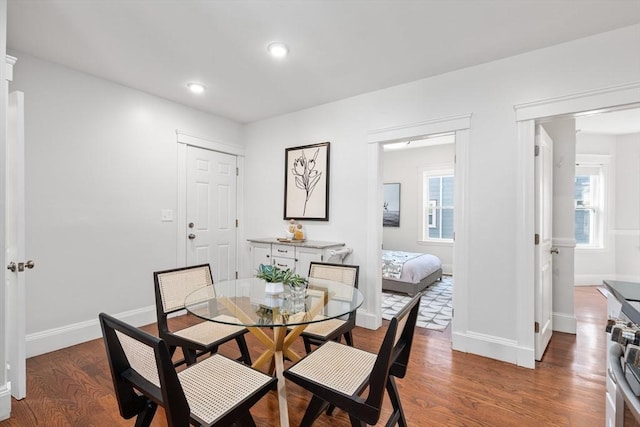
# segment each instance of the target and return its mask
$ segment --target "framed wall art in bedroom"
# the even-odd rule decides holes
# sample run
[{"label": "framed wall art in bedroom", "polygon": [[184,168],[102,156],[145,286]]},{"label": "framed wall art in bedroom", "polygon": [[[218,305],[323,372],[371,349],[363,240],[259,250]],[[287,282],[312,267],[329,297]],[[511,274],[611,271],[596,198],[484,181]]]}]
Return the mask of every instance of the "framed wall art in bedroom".
[{"label": "framed wall art in bedroom", "polygon": [[384,183],[384,199],[383,222],[384,227],[400,227],[400,183]]}]

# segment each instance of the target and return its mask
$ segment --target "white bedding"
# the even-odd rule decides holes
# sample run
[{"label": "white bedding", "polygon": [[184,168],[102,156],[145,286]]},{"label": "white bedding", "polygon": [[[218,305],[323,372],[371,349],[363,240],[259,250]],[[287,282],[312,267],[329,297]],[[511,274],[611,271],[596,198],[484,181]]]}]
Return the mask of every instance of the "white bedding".
[{"label": "white bedding", "polygon": [[404,263],[400,275],[387,271],[385,273],[384,262],[383,260],[383,278],[393,280],[412,283],[418,283],[424,278],[430,274],[441,268],[441,262],[439,258],[431,254],[411,253],[407,252],[383,250],[383,259],[388,260],[392,258],[399,260]]}]

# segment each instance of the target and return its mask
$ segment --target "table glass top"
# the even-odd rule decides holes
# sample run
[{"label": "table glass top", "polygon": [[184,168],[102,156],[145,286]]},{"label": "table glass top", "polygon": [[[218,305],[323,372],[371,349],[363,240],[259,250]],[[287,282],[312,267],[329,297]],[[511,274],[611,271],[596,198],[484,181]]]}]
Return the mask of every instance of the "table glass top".
[{"label": "table glass top", "polygon": [[265,282],[257,278],[247,278],[219,282],[199,289],[186,296],[185,305],[187,311],[201,318],[221,323],[264,327],[308,324],[342,316],[354,311],[363,303],[363,297],[359,290],[343,283],[320,279],[310,278],[308,287],[301,297],[296,298],[287,286],[281,293],[269,293],[265,291]]}]

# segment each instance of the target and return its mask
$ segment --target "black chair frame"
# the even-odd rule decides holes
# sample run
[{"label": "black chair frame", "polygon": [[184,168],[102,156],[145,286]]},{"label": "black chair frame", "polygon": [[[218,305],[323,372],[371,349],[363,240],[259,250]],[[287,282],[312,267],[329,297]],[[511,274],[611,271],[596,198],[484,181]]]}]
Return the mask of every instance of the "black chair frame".
[{"label": "black chair frame", "polygon": [[[192,414],[176,371],[171,359],[169,348],[165,341],[104,313],[100,313],[99,317],[120,413],[123,418],[128,419],[136,417],[136,427],[149,426],[159,405],[164,408],[169,427],[186,427],[190,425],[223,426],[238,425],[256,427],[249,409],[274,387],[276,379],[272,379],[236,406],[210,424],[206,423]],[[160,387],[152,383],[131,367],[116,331],[126,335],[152,348],[155,356]]]},{"label": "black chair frame", "polygon": [[[313,393],[313,396],[308,406],[300,426],[311,426],[314,421],[324,410],[333,406],[337,407],[348,413],[352,426],[376,425],[380,417],[385,390],[389,395],[393,408],[393,412],[385,426],[391,426],[398,424],[403,427],[407,426],[406,420],[396,384],[395,378],[404,378],[406,374],[418,312],[421,293],[418,293],[390,322],[373,367],[368,379],[364,381],[353,395],[345,394],[292,372],[294,365],[283,373],[285,377]],[[365,399],[361,396],[368,388],[368,393]],[[313,357],[312,353],[306,357]]]},{"label": "black chair frame", "polygon": [[170,329],[168,319],[169,315],[181,311],[184,307],[178,308],[173,310],[165,311],[163,306],[161,286],[159,282],[159,276],[169,273],[184,271],[191,269],[207,268],[210,282],[203,286],[213,286],[213,279],[209,263],[192,266],[177,268],[154,272],[154,282],[156,305],[158,332],[160,337],[168,344],[170,353],[173,356],[177,347],[181,348],[185,358],[174,361],[175,367],[185,364],[190,365],[196,362],[197,358],[206,354],[213,354],[217,352],[219,345],[235,339],[241,355],[237,360],[241,361],[249,366],[252,364],[250,355],[244,335],[249,331],[245,329],[219,340],[209,343],[205,345],[174,334]]}]

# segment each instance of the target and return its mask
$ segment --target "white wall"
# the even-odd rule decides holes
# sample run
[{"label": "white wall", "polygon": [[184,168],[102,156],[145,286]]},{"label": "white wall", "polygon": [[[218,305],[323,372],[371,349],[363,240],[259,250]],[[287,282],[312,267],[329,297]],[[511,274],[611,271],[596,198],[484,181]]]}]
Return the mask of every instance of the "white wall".
[{"label": "white wall", "polygon": [[574,192],[576,145],[575,119],[557,119],[543,125],[554,144],[553,160],[553,247],[558,248],[558,253],[553,255],[553,273],[552,277],[553,289],[552,297],[553,303],[553,330],[568,333],[576,333],[576,321],[574,307],[574,254],[575,242],[574,219]]},{"label": "white wall", "polygon": [[579,285],[600,285],[604,279],[614,279],[632,281],[640,281],[640,134],[619,135],[591,134],[580,132],[577,136],[577,154],[596,154],[610,157],[610,179],[606,184],[608,191],[608,232],[604,237],[604,245],[603,249],[589,250],[577,249],[575,259],[575,283]]},{"label": "white wall", "polygon": [[[315,239],[342,240],[354,247],[353,262],[362,266],[366,276],[360,287],[366,295],[378,291],[381,285],[365,279],[375,276],[380,263],[367,261],[365,255],[369,249],[367,235],[377,231],[367,228],[367,201],[376,194],[369,194],[367,179],[369,171],[377,166],[368,161],[367,135],[369,131],[469,113],[473,114],[468,153],[468,195],[465,214],[469,229],[469,236],[461,236],[468,243],[468,258],[456,261],[456,272],[460,266],[467,270],[471,283],[463,284],[467,289],[465,304],[454,301],[457,315],[466,319],[465,324],[458,327],[454,318],[454,347],[503,360],[517,363],[519,353],[531,353],[534,339],[518,342],[520,326],[514,321],[520,296],[514,284],[520,280],[515,268],[518,250],[514,236],[519,224],[516,214],[519,170],[516,160],[517,129],[513,105],[639,81],[640,57],[637,52],[640,24],[622,29],[427,79],[363,95],[248,125],[246,131],[248,177],[245,195],[247,218],[247,235],[274,235],[282,230],[283,164],[284,148],[331,140],[331,194],[330,221],[308,225],[309,236]],[[362,310],[373,312],[372,299],[367,299]]]},{"label": "white wall", "polygon": [[428,167],[439,167],[443,165],[448,165],[453,169],[455,150],[455,144],[445,144],[415,149],[388,151],[383,154],[383,182],[388,183],[401,183],[401,194],[400,227],[383,227],[383,249],[429,253],[438,256],[442,263],[444,273],[452,274],[453,260],[453,245],[449,243],[428,243],[420,241],[420,222],[422,203],[420,182],[422,175],[421,171]]},{"label": "white wall", "polygon": [[27,253],[37,267],[27,273],[27,355],[37,354],[100,335],[96,317],[101,311],[124,316],[137,323],[149,323],[155,320],[152,271],[176,267],[176,222],[160,222],[161,209],[176,209],[177,189],[176,129],[221,142],[239,145],[241,128],[238,124],[14,51],[18,59],[11,89],[25,92]]},{"label": "white wall", "polygon": [[616,198],[615,193],[616,181],[616,137],[612,135],[607,135],[579,132],[577,136],[576,155],[597,155],[609,157],[610,177],[609,182],[605,183],[608,195],[607,205],[609,209],[607,233],[603,237],[603,248],[591,250],[576,248],[575,257],[575,285],[601,285],[603,279],[615,279],[616,246],[615,241],[615,224]]},{"label": "white wall", "polygon": [[615,238],[615,276],[617,280],[640,281],[640,133],[616,136],[616,187],[615,228],[614,232]]}]

